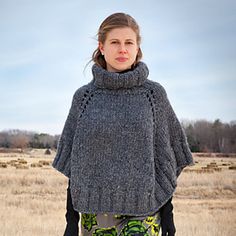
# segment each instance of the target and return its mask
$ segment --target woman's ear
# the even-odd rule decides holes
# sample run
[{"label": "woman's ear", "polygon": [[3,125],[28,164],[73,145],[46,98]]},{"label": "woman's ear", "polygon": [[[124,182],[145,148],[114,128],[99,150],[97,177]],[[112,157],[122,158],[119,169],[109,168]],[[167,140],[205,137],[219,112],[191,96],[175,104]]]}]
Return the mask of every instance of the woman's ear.
[{"label": "woman's ear", "polygon": [[100,51],[103,56],[104,54],[104,48],[102,43],[100,41],[98,46]]}]

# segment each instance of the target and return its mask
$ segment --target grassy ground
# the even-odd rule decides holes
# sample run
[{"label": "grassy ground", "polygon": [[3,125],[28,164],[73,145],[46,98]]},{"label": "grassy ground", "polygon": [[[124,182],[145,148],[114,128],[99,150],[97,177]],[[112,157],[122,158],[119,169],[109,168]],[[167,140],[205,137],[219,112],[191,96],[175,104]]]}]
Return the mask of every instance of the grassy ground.
[{"label": "grassy ground", "polygon": [[[0,189],[0,235],[5,236],[33,236],[40,236],[44,235],[51,236],[62,236],[65,228],[65,220],[64,216],[65,212],[67,180],[65,177],[53,169],[50,165],[55,153],[46,156],[41,150],[34,150],[26,153],[0,153]],[[231,167],[236,165],[236,158],[222,158],[195,157],[196,163],[195,167],[187,168],[181,175],[178,180],[178,186],[173,199],[177,236],[187,236],[191,235],[198,236],[219,236],[236,235],[236,170]]]}]

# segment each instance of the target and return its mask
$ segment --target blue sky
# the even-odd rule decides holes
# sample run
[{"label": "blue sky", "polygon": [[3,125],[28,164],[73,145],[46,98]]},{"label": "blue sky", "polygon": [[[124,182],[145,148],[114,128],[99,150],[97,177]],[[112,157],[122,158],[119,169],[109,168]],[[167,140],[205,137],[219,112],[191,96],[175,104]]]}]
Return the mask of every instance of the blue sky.
[{"label": "blue sky", "polygon": [[142,37],[143,60],[148,65],[150,72],[149,79],[159,82],[165,87],[170,101],[176,113],[180,120],[185,119],[191,120],[202,119],[213,121],[218,118],[225,122],[236,120],[236,101],[235,97],[236,81],[236,2],[232,0],[169,0],[165,1],[157,0],[142,1],[138,0],[101,1],[89,0],[43,0],[39,1],[27,0],[0,0],[0,126],[0,130],[11,129],[21,129],[54,134],[60,134],[69,110],[73,94],[77,88],[91,81],[91,63],[84,72],[85,65],[90,59],[92,53],[97,46],[96,37],[97,30],[101,22],[109,15],[115,12],[125,12],[133,16],[140,25]]}]

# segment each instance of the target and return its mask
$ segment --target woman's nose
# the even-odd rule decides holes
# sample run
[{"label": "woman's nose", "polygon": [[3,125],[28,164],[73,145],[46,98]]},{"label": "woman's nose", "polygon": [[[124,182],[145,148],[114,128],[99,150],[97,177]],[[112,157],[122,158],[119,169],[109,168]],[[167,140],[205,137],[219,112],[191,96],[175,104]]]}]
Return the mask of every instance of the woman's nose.
[{"label": "woman's nose", "polygon": [[119,52],[125,54],[123,53],[127,53],[127,49],[125,45],[126,44],[120,44]]}]

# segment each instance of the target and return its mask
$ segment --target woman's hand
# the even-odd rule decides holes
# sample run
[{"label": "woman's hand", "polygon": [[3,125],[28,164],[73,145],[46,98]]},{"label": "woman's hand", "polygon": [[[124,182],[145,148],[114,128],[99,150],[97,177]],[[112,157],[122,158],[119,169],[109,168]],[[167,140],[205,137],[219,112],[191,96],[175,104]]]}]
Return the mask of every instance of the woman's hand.
[{"label": "woman's hand", "polygon": [[174,236],[176,231],[174,223],[173,214],[173,206],[171,200],[172,202],[172,196],[169,201],[160,209],[161,223],[162,236]]}]

